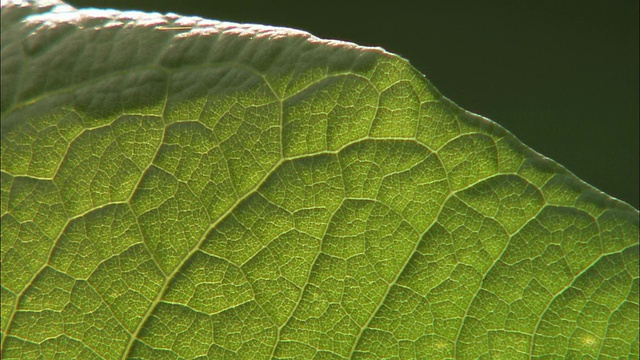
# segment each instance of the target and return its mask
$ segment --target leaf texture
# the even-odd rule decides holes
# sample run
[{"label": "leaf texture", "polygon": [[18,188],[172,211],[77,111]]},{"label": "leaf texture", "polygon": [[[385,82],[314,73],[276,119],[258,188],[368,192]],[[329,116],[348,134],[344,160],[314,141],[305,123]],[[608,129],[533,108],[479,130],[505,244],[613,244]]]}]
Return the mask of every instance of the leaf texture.
[{"label": "leaf texture", "polygon": [[109,10],[77,10],[59,1],[2,1],[2,358],[165,359],[220,358],[606,358],[638,358],[638,211],[588,186],[559,165],[527,148],[499,125],[461,109],[438,93],[407,61],[381,49],[319,39],[298,30],[235,24],[190,17]]}]

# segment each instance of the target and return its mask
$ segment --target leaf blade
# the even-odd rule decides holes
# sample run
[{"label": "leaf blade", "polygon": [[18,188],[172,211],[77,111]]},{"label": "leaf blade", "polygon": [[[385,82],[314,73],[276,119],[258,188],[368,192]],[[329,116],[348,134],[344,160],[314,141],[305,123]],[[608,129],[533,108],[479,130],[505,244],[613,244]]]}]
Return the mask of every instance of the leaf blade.
[{"label": "leaf blade", "polygon": [[[11,179],[8,193],[3,189],[3,298],[3,358],[16,353],[52,355],[56,346],[95,357],[249,356],[430,357],[529,356],[537,353],[533,338],[554,298],[550,294],[571,292],[574,284],[604,259],[624,255],[615,265],[631,263],[637,251],[638,211],[584,184],[560,166],[528,149],[495,123],[460,109],[443,97],[406,61],[382,50],[320,40],[302,32],[153,14],[77,11],[61,5],[50,14],[31,16],[8,31],[10,40],[21,38],[27,68],[20,83],[2,83],[16,98],[2,103],[3,179]],[[603,326],[544,351],[615,351],[610,342],[622,332],[603,336]],[[3,20],[51,10],[51,6],[3,5]],[[589,312],[634,318],[630,297],[617,301],[625,316],[605,307]],[[637,267],[621,266],[631,293],[638,282]],[[17,43],[8,42],[2,56],[18,56]],[[96,61],[75,63],[77,55],[93,53]],[[22,270],[28,275],[13,286],[9,277]],[[24,250],[27,243],[40,243],[36,256]],[[14,63],[3,63],[3,74],[15,72]],[[631,347],[635,338],[625,335]]]}]

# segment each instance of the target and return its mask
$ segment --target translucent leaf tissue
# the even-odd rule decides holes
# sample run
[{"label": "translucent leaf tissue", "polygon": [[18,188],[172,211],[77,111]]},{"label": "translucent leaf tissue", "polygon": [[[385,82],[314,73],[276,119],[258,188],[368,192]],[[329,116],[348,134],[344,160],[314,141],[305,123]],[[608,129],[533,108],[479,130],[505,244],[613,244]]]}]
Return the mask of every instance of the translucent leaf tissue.
[{"label": "translucent leaf tissue", "polygon": [[407,61],[382,49],[320,39],[298,30],[220,22],[200,18],[109,10],[78,10],[56,0],[2,0],[2,195],[1,358],[6,359],[120,359],[289,358],[304,359],[525,358],[638,358],[638,211],[582,182],[558,164],[532,151],[499,125],[464,110],[447,100]]}]

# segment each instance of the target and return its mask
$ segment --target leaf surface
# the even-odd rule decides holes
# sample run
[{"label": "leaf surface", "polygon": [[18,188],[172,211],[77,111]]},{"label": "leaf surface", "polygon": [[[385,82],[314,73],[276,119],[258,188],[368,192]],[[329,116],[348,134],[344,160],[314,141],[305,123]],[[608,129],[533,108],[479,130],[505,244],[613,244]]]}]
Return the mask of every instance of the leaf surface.
[{"label": "leaf surface", "polygon": [[638,357],[638,211],[592,188],[552,161],[530,150],[497,124],[461,109],[438,93],[407,61],[381,49],[319,39],[298,30],[219,22],[200,18],[108,10],[76,10],[58,1],[11,1],[2,2],[2,358],[323,358],[447,358]]}]

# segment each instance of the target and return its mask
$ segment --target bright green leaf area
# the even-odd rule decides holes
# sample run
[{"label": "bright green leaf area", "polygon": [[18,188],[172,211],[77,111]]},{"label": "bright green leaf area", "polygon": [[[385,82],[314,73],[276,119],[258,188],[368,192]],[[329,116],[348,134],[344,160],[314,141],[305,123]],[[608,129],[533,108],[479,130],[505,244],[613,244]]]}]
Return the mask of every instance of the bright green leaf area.
[{"label": "bright green leaf area", "polygon": [[2,359],[34,359],[349,358],[508,358],[638,358],[638,210],[590,187],[552,161],[530,150],[497,124],[459,108],[437,92],[407,61],[380,49],[318,39],[297,30],[234,24],[170,15],[74,9],[58,2],[2,1]]}]

